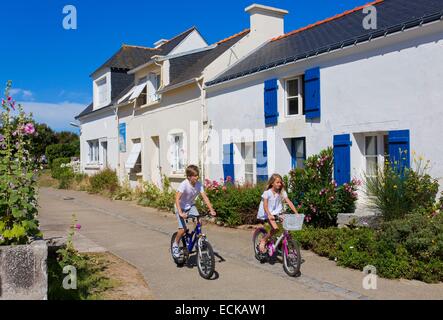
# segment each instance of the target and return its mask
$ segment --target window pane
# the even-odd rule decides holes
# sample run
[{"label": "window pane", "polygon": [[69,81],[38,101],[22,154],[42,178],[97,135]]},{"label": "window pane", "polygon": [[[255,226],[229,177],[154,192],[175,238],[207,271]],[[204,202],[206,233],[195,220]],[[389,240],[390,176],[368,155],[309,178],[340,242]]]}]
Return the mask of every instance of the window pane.
[{"label": "window pane", "polygon": [[288,99],[288,115],[294,115],[299,114],[299,102],[298,98],[290,98],[292,99]]},{"label": "window pane", "polygon": [[295,142],[296,158],[305,158],[304,149],[304,140],[302,139],[296,139]]},{"label": "window pane", "polygon": [[246,144],[245,147],[245,160],[249,162],[253,160],[254,154],[253,149],[253,145],[251,144]]},{"label": "window pane", "polygon": [[378,169],[378,161],[377,157],[367,157],[366,160],[367,175],[372,176],[376,176]]},{"label": "window pane", "polygon": [[377,137],[375,136],[370,136],[366,137],[366,155],[373,155],[371,156],[377,155]]},{"label": "window pane", "polygon": [[296,79],[288,81],[287,82],[287,93],[288,97],[291,97],[298,96],[299,92],[298,91],[298,80]]}]

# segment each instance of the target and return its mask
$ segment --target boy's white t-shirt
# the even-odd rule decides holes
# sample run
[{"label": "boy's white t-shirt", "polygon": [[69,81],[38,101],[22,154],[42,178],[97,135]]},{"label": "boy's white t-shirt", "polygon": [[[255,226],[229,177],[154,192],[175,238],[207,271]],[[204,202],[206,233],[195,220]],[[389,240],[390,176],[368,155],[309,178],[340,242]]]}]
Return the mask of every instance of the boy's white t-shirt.
[{"label": "boy's white t-shirt", "polygon": [[191,207],[195,205],[195,200],[203,191],[204,193],[204,188],[200,182],[197,182],[195,186],[192,186],[192,185],[188,179],[184,180],[179,186],[177,190],[178,192],[182,193],[182,195],[180,199],[180,203],[181,209],[185,210],[186,211],[190,209]]},{"label": "boy's white t-shirt", "polygon": [[287,193],[284,190],[280,193],[276,193],[275,195],[271,188],[270,190],[268,190],[263,193],[257,217],[259,219],[267,219],[267,215],[264,209],[264,199],[268,199],[268,208],[271,214],[275,216],[280,214],[284,211],[283,204],[283,200],[287,199],[288,197]]}]

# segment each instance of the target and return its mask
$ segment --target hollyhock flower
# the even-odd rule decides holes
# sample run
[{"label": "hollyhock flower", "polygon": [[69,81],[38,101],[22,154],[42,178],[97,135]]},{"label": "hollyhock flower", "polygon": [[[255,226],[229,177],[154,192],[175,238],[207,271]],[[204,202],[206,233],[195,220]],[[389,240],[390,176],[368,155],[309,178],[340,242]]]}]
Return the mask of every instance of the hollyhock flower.
[{"label": "hollyhock flower", "polygon": [[78,230],[79,230],[83,227],[79,224],[76,224],[75,228]]},{"label": "hollyhock flower", "polygon": [[4,141],[4,137],[1,133],[0,136],[0,142]]},{"label": "hollyhock flower", "polygon": [[223,186],[222,190],[225,191],[227,190],[226,186]]},{"label": "hollyhock flower", "polygon": [[12,101],[12,97],[8,96],[7,98],[8,102]]},{"label": "hollyhock flower", "polygon": [[230,176],[229,175],[226,179],[227,182],[232,182],[232,177]]},{"label": "hollyhock flower", "polygon": [[24,126],[24,130],[25,134],[31,135],[35,133],[35,128],[33,124],[31,123],[29,123]]}]

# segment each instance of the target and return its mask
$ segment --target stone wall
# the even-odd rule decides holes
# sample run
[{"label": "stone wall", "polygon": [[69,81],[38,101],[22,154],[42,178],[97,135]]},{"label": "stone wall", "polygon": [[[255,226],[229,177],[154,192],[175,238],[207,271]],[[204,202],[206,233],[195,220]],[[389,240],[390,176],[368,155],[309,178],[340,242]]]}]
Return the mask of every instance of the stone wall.
[{"label": "stone wall", "polygon": [[48,281],[47,276],[47,257],[48,249],[45,241],[36,241],[30,245],[18,246],[8,246],[0,247],[0,300],[47,300]]}]

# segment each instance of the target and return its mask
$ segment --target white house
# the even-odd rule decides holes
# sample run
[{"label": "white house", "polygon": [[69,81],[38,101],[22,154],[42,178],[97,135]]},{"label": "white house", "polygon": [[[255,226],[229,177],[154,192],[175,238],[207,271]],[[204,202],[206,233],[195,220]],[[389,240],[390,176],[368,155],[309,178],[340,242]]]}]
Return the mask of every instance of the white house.
[{"label": "white house", "polygon": [[[81,153],[82,171],[89,173],[95,173],[107,167],[117,170],[121,181],[128,179],[133,187],[142,181],[150,181],[160,185],[165,174],[175,186],[184,179],[185,166],[192,163],[199,164],[202,168],[202,176],[206,175],[205,156],[205,141],[209,130],[207,117],[205,93],[203,86],[204,82],[230,67],[240,59],[264,43],[271,37],[283,34],[282,18],[287,11],[257,5],[246,8],[251,20],[251,28],[210,45],[207,44],[196,28],[192,28],[168,41],[162,40],[158,41],[153,48],[125,46],[106,63],[93,73],[94,102],[76,118],[81,121]],[[117,71],[119,77],[124,75],[125,85],[114,86],[112,81],[117,77]]]},{"label": "white house", "polygon": [[[443,1],[384,0],[372,3],[369,11],[359,8],[272,39],[229,69],[205,83],[208,118],[215,134],[209,138],[209,145],[218,147],[220,157],[209,166],[210,179],[218,179],[230,176],[239,181],[254,182],[265,179],[274,172],[286,174],[293,168],[303,166],[303,159],[330,146],[335,148],[335,178],[341,185],[354,177],[361,177],[363,172],[371,175],[388,157],[392,161],[398,160],[402,166],[411,166],[413,151],[431,161],[431,173],[434,177],[443,178],[443,146],[440,142],[443,111]],[[377,16],[376,29],[366,29],[362,20],[371,12]]]}]

